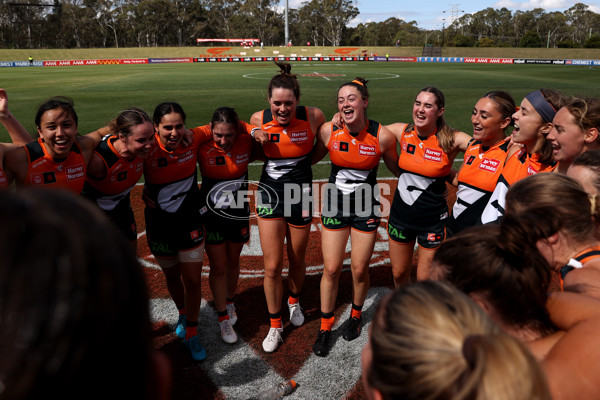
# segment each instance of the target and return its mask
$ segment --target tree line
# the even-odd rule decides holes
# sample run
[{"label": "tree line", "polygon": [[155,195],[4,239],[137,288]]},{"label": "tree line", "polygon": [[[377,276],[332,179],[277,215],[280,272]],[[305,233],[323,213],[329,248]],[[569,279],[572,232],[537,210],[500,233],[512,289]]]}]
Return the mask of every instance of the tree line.
[{"label": "tree line", "polygon": [[[70,48],[194,46],[197,38],[258,38],[267,46],[285,45],[285,12],[277,8],[278,0],[8,0],[0,0],[0,48]],[[591,11],[587,5],[578,3],[563,12],[547,12],[541,8],[528,11],[511,11],[505,8],[497,9],[490,8],[471,14],[465,14],[436,30],[420,29],[416,22],[390,18],[385,21],[362,23],[353,28],[347,26],[360,12],[352,0],[307,0],[297,9],[289,9],[287,16],[290,38],[295,45],[346,46],[464,46],[579,47],[600,47],[600,15]]]}]

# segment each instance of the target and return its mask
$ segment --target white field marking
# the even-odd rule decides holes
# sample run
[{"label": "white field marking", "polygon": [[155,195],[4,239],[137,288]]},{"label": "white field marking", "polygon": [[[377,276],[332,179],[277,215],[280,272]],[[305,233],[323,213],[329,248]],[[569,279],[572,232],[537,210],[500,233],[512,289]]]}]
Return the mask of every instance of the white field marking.
[{"label": "white field marking", "polygon": [[[351,305],[348,305],[332,329],[332,349],[327,357],[318,357],[311,353],[293,379],[298,383],[297,389],[289,395],[289,399],[343,399],[361,378],[361,352],[368,339],[369,327],[379,301],[391,289],[383,288],[370,288],[362,310],[363,325],[361,334],[357,339],[347,342],[341,338],[341,328],[350,316]],[[227,399],[244,400],[284,380],[274,369],[259,356],[255,352],[243,339],[238,338],[238,342],[232,345],[222,342],[217,322],[216,311],[203,299],[199,315],[199,335],[207,353],[207,359],[198,365],[224,394]],[[178,314],[173,302],[168,299],[152,299],[150,303],[152,321],[165,321],[174,331]],[[325,384],[324,379],[335,384]],[[182,344],[182,351],[187,351]]]},{"label": "white field marking", "polygon": [[311,353],[297,374],[292,377],[298,384],[297,388],[288,398],[293,399],[344,399],[361,378],[361,352],[368,339],[369,326],[375,313],[377,304],[382,297],[391,290],[387,288],[371,288],[368,293],[362,311],[363,324],[361,333],[357,339],[349,342],[341,338],[341,328],[350,315],[351,305],[348,305],[342,316],[336,322],[332,330],[332,347],[328,357],[319,357]]},{"label": "white field marking", "polygon": [[[250,225],[250,241],[243,246],[241,256],[254,256],[259,257],[263,255],[257,225]],[[373,254],[371,258],[374,259],[381,257],[381,255],[389,250],[388,237],[387,231],[384,227],[380,226],[378,232],[382,239],[375,242]],[[245,269],[242,262],[239,278],[244,279],[264,278],[264,271],[261,269],[257,270],[253,269]],[[160,271],[161,269],[154,261],[154,257],[150,255],[143,259],[138,258],[143,267],[154,269]],[[314,276],[322,274],[324,265],[317,265],[307,266],[306,271],[306,275]],[[382,265],[388,264],[390,261],[387,256],[385,259],[370,263],[369,267],[372,268]],[[343,271],[350,270],[351,258],[347,257],[343,262],[343,266],[348,267],[341,270]],[[203,265],[202,270],[202,276],[207,277],[210,272],[210,265]],[[311,231],[315,232],[321,230],[321,224],[317,223],[311,225]],[[350,253],[351,249],[351,238],[349,238],[345,251]],[[282,268],[282,276],[287,277],[289,272],[289,268]]]},{"label": "white field marking", "polygon": [[[320,74],[322,73],[317,72],[313,72],[313,74],[320,75],[320,77],[324,78],[326,80],[330,81],[330,79],[324,75]],[[345,77],[345,74],[344,75]]]},{"label": "white field marking", "polygon": [[[244,257],[252,256],[259,257],[263,256],[258,227],[256,224],[250,224],[250,240],[242,247],[241,256]],[[380,257],[382,253],[389,251],[388,241],[389,237],[385,226],[380,226],[377,231],[381,239],[375,242],[372,258]],[[259,278],[264,277],[264,271],[244,269],[242,264],[240,271],[240,278],[246,279]],[[162,270],[154,261],[154,255],[150,254],[144,258],[138,258],[143,267],[159,270]],[[307,275],[318,275],[322,273],[323,265],[316,265],[312,266],[307,266]],[[322,229],[321,223],[318,222],[311,224],[310,232],[320,232]],[[391,262],[388,257],[375,263],[370,264],[371,268]],[[208,276],[210,269],[210,265],[203,265],[203,276]],[[351,239],[349,238],[345,249],[346,253],[351,251]],[[350,266],[350,256],[343,261],[343,265]],[[287,276],[289,271],[287,267],[282,270],[282,276]],[[138,234],[138,239],[146,235],[146,230]],[[387,219],[382,217],[381,221],[382,225],[387,224]],[[316,210],[313,217],[320,218],[320,213]],[[314,180],[317,182],[327,180]]]},{"label": "white field marking", "polygon": [[[198,367],[202,369],[219,389],[225,394],[227,399],[246,399],[264,389],[284,380],[281,376],[270,367],[246,342],[239,338],[237,344],[226,344],[221,339],[216,312],[203,298],[200,310],[198,331],[202,345],[206,348],[207,356],[203,363],[198,363]],[[151,316],[153,321],[165,321],[174,331],[178,315],[176,307],[171,299],[152,299],[150,303]],[[187,352],[186,348],[181,343],[182,351]]]},{"label": "white field marking", "polygon": [[[250,224],[250,239],[242,248],[241,256],[252,256],[259,257],[263,256],[258,228],[257,224]],[[389,251],[388,236],[387,229],[383,226],[379,226],[377,231],[381,239],[375,242],[372,258],[380,257],[382,253]],[[244,269],[242,264],[240,271],[240,278],[245,279],[264,278],[264,271]],[[150,254],[144,258],[138,258],[143,267],[158,270],[162,270],[154,261],[154,256]],[[318,275],[322,273],[323,269],[323,265],[314,265],[312,266],[307,266],[306,275]],[[319,222],[311,224],[310,232],[320,232],[322,228],[321,224]],[[389,257],[369,265],[375,267],[386,264],[390,262]],[[203,276],[208,276],[210,271],[210,265],[203,265]],[[351,251],[351,239],[349,238],[345,249],[346,253]],[[350,266],[350,256],[343,261],[343,266]],[[287,276],[289,271],[287,267],[282,270],[282,276]],[[146,231],[138,233],[138,240],[146,235]],[[320,213],[316,210],[313,215],[317,218],[320,218]],[[378,178],[381,181],[392,180],[396,178]],[[314,180],[314,182],[328,182],[327,178],[326,179]],[[387,218],[381,218],[382,225],[386,224]],[[349,268],[344,268],[343,271],[349,270]],[[256,215],[251,214],[251,219]]]},{"label": "white field marking", "polygon": [[[243,74],[242,77],[248,79],[269,80],[274,75],[270,72],[262,72],[258,73],[253,73]],[[369,77],[369,80],[394,79],[400,78],[400,74],[386,73],[380,72],[378,73],[374,73],[374,75],[382,75],[381,77],[375,76],[377,77]],[[302,76],[302,79],[321,78],[321,76],[317,77],[313,76]],[[342,72],[336,72],[339,76],[335,77],[337,78],[346,76],[346,74]]]}]

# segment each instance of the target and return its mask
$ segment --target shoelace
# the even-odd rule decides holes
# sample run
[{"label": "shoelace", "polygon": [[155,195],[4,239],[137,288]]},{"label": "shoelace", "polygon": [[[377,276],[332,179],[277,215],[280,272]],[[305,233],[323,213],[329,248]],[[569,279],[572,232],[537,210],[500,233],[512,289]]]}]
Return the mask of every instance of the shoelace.
[{"label": "shoelace", "polygon": [[230,323],[223,323],[222,325],[221,323],[222,330],[226,335],[230,335],[231,334],[231,330],[232,328]]},{"label": "shoelace", "polygon": [[279,340],[278,333],[277,329],[272,329],[269,334],[267,340],[273,342],[273,341],[277,341]]},{"label": "shoelace", "polygon": [[292,316],[297,316],[298,313],[301,312],[301,308],[299,304],[293,304],[295,305],[290,305],[290,307],[292,311]]}]

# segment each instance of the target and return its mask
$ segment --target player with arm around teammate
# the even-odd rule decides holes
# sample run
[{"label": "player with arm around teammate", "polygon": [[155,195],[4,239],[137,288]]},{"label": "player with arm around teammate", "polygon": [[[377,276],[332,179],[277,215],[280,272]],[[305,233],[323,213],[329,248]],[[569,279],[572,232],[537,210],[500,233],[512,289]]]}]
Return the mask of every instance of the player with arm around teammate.
[{"label": "player with arm around teammate", "polygon": [[83,190],[83,195],[96,203],[98,207],[102,209],[126,236],[130,242],[133,251],[137,254],[137,226],[131,204],[130,196],[132,188],[138,183],[143,173],[144,161],[154,144],[154,126],[149,116],[143,110],[134,107],[123,111],[110,123],[110,134],[106,135],[96,148],[89,165],[86,181]]},{"label": "player with arm around teammate", "polygon": [[515,102],[509,93],[502,91],[493,91],[487,93],[477,101],[472,112],[471,119],[473,127],[473,136],[464,155],[464,159],[459,171],[451,183],[458,188],[456,195],[456,201],[452,209],[447,225],[450,234],[455,234],[468,227],[480,224],[482,214],[495,188],[507,155],[509,144],[505,139],[508,128],[512,125],[512,116],[516,110]]},{"label": "player with arm around teammate", "polygon": [[10,182],[13,178],[18,186],[28,185],[67,189],[77,194],[81,193],[85,180],[87,167],[95,147],[100,141],[103,134],[100,130],[84,136],[79,136],[78,129],[78,118],[74,108],[72,99],[64,97],[55,97],[45,101],[39,108],[35,118],[35,122],[39,136],[37,140],[18,147],[7,153],[4,162],[5,173]]},{"label": "player with arm around teammate", "polygon": [[427,279],[429,266],[435,250],[446,237],[445,223],[448,216],[448,208],[446,198],[446,182],[451,174],[454,159],[459,152],[465,151],[471,138],[465,133],[451,128],[444,119],[445,105],[445,96],[439,89],[430,86],[423,89],[418,93],[413,104],[413,120],[412,124],[396,123],[387,126],[400,144],[400,154],[398,162],[399,174],[397,190],[395,191],[388,224],[389,250],[395,288],[409,281],[415,242],[419,243],[418,252],[417,280]]},{"label": "player with arm around teammate", "polygon": [[[306,268],[305,257],[313,214],[311,194],[312,186],[311,154],[318,129],[326,121],[323,112],[318,108],[299,105],[300,95],[300,87],[296,75],[291,74],[291,65],[286,63],[276,63],[281,71],[271,79],[268,89],[269,108],[252,114],[250,123],[261,128],[266,134],[256,134],[255,139],[261,141],[265,157],[265,162],[257,191],[257,208],[258,226],[265,267],[264,289],[270,320],[270,329],[263,343],[263,351],[274,352],[283,340],[281,335],[283,331],[281,312],[283,293],[282,273],[283,265],[284,243],[287,243],[287,254],[289,262],[289,283],[288,308],[292,325],[299,326],[303,324],[304,318],[299,301],[299,297],[304,281]],[[300,192],[303,200],[292,205],[291,210],[287,213],[282,199],[293,191]]]},{"label": "player with arm around teammate", "polygon": [[205,233],[200,212],[200,203],[196,164],[197,160],[197,151],[201,138],[199,134],[195,134],[191,144],[185,145],[182,141],[186,131],[185,124],[186,114],[178,103],[167,102],[157,105],[153,115],[153,120],[155,127],[154,145],[148,156],[144,161],[145,193],[146,201],[145,216],[148,247],[165,275],[168,290],[179,312],[179,318],[176,331],[189,349],[194,360],[201,361],[205,359],[206,353],[201,343],[197,332],[199,312],[201,301],[201,282]]},{"label": "player with arm around teammate", "polygon": [[527,94],[512,117],[514,122],[514,129],[511,135],[511,141],[520,146],[512,146],[509,150],[502,171],[495,188],[483,212],[481,219],[482,224],[500,221],[504,214],[505,198],[508,188],[517,181],[531,175],[542,172],[553,172],[557,166],[552,154],[553,150],[550,142],[546,138],[552,127],[552,121],[564,100],[563,96],[554,90],[546,89],[540,89]]},{"label": "player with arm around teammate", "polygon": [[360,335],[362,324],[362,309],[369,287],[369,263],[374,247],[381,216],[380,196],[376,178],[379,163],[382,158],[389,170],[397,176],[397,162],[396,139],[390,131],[377,122],[367,118],[366,112],[369,102],[369,95],[365,79],[357,78],[341,85],[337,94],[338,111],[345,124],[340,127],[328,121],[319,130],[318,140],[313,161],[317,161],[328,151],[332,165],[330,178],[325,190],[321,214],[324,269],[320,286],[321,312],[321,326],[312,351],[318,356],[325,356],[330,352],[331,332],[334,321],[334,310],[347,241],[351,238],[351,267],[353,287],[352,309],[351,314],[343,329],[343,338],[348,341],[354,340]]},{"label": "player with arm around teammate", "polygon": [[202,134],[203,142],[198,149],[198,162],[202,178],[200,197],[206,233],[206,251],[210,264],[209,283],[217,312],[222,338],[227,344],[237,342],[237,336],[232,327],[237,321],[234,300],[240,269],[240,254],[244,244],[248,242],[250,234],[249,221],[250,209],[243,192],[248,191],[248,165],[255,157],[261,146],[250,136],[253,126],[240,121],[234,109],[227,107],[219,107],[213,114],[210,124],[194,128],[192,132]]}]

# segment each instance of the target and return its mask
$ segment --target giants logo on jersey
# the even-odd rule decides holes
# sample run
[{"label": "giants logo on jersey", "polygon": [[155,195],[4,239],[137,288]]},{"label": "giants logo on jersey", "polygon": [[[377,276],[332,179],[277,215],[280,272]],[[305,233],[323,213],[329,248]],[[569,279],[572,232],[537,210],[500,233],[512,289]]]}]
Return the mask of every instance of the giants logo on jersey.
[{"label": "giants logo on jersey", "polygon": [[481,163],[479,167],[479,168],[492,173],[495,173],[500,165],[500,161],[492,159],[484,158]]},{"label": "giants logo on jersey", "polygon": [[472,155],[466,160],[465,164],[467,165],[471,165],[476,158],[476,157]]},{"label": "giants logo on jersey", "polygon": [[340,142],[339,145],[339,151],[344,152],[348,152],[349,150],[349,143],[347,142]]},{"label": "giants logo on jersey", "polygon": [[119,181],[119,182],[127,180],[127,171],[122,171],[117,174],[117,181]]},{"label": "giants logo on jersey", "polygon": [[407,153],[413,155],[414,155],[416,150],[416,146],[413,144],[408,144],[406,150]]},{"label": "giants logo on jersey", "polygon": [[280,134],[278,133],[271,133],[270,136],[269,141],[273,143],[279,143],[280,141]]},{"label": "giants logo on jersey", "polygon": [[217,156],[219,157],[216,157],[216,165],[225,165],[225,157],[221,156]]}]

